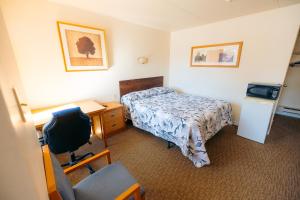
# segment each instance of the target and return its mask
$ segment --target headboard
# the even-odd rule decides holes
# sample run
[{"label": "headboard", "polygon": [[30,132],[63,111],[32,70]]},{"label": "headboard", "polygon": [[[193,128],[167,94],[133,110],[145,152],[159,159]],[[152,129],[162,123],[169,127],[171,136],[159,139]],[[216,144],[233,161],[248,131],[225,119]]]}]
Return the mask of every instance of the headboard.
[{"label": "headboard", "polygon": [[154,87],[162,87],[163,85],[163,76],[157,76],[159,77],[154,77],[137,79],[125,80],[119,81],[120,97],[128,93],[136,91],[145,90]]}]

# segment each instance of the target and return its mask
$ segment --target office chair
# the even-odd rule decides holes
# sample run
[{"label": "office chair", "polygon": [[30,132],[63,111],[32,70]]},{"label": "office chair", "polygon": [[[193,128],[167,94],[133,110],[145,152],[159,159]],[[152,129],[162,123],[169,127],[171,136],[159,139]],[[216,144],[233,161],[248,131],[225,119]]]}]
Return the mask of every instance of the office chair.
[{"label": "office chair", "polygon": [[[87,115],[83,113],[79,107],[75,107],[77,108],[72,108],[53,113],[53,117],[48,123],[44,125],[43,129],[44,141],[48,145],[50,149],[54,154],[58,154],[68,152],[70,153],[70,161],[66,163],[61,165],[62,167],[75,165],[81,160],[88,156],[92,156],[94,155],[91,151],[81,156],[76,156],[75,151],[85,144],[90,143],[91,125],[90,119]],[[87,167],[90,171],[92,174],[94,171],[88,164]]]}]

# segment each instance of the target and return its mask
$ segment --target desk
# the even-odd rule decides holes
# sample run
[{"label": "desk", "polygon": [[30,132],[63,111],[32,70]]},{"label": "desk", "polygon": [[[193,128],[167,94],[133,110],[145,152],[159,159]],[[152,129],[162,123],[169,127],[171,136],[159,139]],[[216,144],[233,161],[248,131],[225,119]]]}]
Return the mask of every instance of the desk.
[{"label": "desk", "polygon": [[95,135],[102,138],[106,148],[107,146],[106,138],[102,127],[102,113],[105,109],[105,107],[92,100],[87,100],[85,101],[81,101],[63,105],[57,106],[48,107],[44,108],[36,109],[31,110],[33,118],[34,124],[37,130],[42,130],[43,126],[52,118],[52,113],[55,112],[69,108],[80,107],[83,112],[88,115],[89,115],[92,121],[92,130]]}]

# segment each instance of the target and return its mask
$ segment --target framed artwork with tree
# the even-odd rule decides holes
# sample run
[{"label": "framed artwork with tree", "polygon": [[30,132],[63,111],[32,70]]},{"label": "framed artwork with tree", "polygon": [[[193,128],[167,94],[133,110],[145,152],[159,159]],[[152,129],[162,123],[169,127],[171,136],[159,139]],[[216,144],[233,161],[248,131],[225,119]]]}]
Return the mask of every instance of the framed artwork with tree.
[{"label": "framed artwork with tree", "polygon": [[64,61],[65,69],[67,72],[82,71],[87,71],[104,70],[109,68],[108,59],[106,43],[105,32],[103,29],[97,28],[81,25],[64,22],[58,21],[57,23],[62,52]]}]

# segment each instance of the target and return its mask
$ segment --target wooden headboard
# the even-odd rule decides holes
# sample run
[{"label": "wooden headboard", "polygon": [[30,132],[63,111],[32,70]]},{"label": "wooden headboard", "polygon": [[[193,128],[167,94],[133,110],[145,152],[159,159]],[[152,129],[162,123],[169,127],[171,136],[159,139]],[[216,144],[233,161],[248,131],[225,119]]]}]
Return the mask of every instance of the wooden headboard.
[{"label": "wooden headboard", "polygon": [[128,93],[136,91],[145,90],[154,87],[162,87],[163,85],[163,76],[157,76],[159,77],[154,77],[137,79],[125,80],[119,81],[120,95],[120,97]]}]

